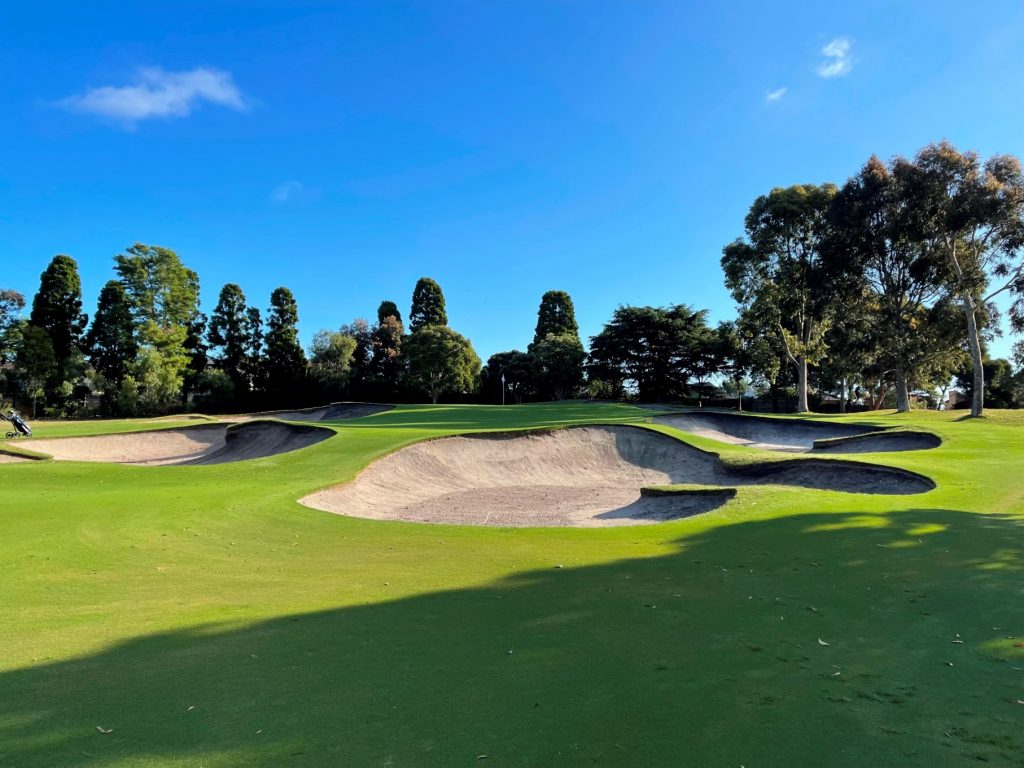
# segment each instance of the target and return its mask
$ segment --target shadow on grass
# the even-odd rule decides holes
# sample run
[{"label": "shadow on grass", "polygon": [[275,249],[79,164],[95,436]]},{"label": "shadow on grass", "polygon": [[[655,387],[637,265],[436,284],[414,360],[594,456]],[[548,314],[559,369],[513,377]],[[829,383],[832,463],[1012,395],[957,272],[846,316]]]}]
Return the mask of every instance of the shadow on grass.
[{"label": "shadow on grass", "polygon": [[[733,524],[677,540],[678,549],[664,556],[528,572],[484,587],[426,594],[390,602],[287,616],[248,626],[215,626],[135,638],[90,656],[0,674],[0,765],[241,765],[726,765],[961,765],[979,759],[990,765],[1019,765],[1024,739],[1024,651],[1014,645],[1024,633],[1024,527],[1019,519],[932,509],[910,509],[891,514],[811,515]],[[433,544],[436,528],[423,534]],[[386,569],[370,578],[389,579]]]}]

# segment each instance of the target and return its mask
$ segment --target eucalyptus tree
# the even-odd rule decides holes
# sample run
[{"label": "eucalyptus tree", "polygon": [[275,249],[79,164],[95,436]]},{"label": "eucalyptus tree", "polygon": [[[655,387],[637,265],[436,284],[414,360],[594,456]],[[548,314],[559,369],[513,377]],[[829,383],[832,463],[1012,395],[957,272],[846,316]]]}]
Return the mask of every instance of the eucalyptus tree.
[{"label": "eucalyptus tree", "polygon": [[829,214],[831,203],[838,190],[834,184],[806,184],[774,189],[755,200],[745,219],[746,240],[740,239],[724,247],[722,262],[727,287],[743,312],[760,318],[763,330],[793,367],[797,382],[797,410],[808,411],[808,368],[825,356],[824,334],[842,303],[838,291],[843,282],[836,276],[836,265],[829,263],[823,246],[829,235]]},{"label": "eucalyptus tree", "polygon": [[985,380],[983,338],[985,315],[991,311],[989,305],[997,297],[1007,293],[1011,300],[1009,315],[1011,326],[1017,332],[1024,331],[1024,173],[1018,158],[1008,155],[996,155],[983,162],[976,152],[960,152],[949,142],[927,145],[914,159],[915,206],[919,212],[918,235],[923,244],[945,261],[948,292],[960,304],[966,319],[968,347],[972,360],[973,373],[971,415],[980,417],[984,409]]},{"label": "eucalyptus tree", "polygon": [[[910,386],[959,347],[962,335],[943,321],[943,307],[934,308],[945,289],[946,261],[919,237],[926,213],[919,204],[919,174],[912,163],[898,156],[887,164],[873,156],[843,187],[832,203],[832,233],[833,264],[845,260],[850,284],[844,311],[837,321],[843,327],[835,340],[845,353],[835,358],[850,361],[869,344],[876,355],[875,362],[891,373],[900,412],[910,411]],[[858,344],[850,331],[871,342]]]}]

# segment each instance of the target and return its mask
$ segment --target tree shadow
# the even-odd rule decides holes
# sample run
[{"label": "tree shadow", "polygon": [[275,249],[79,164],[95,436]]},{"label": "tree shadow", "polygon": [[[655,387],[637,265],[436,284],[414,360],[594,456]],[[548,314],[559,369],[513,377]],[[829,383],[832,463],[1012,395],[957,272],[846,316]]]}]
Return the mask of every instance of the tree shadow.
[{"label": "tree shadow", "polygon": [[[668,554],[576,568],[554,564],[481,587],[429,593],[387,602],[290,615],[243,626],[224,624],[137,637],[85,657],[49,662],[0,674],[0,765],[141,765],[164,761],[178,765],[716,765],[960,765],[978,759],[993,765],[1018,765],[1024,746],[1024,650],[1017,646],[1024,635],[1024,525],[1019,518],[932,509],[909,509],[889,514],[814,514],[728,524],[675,540]],[[370,578],[389,579],[386,565]]]}]

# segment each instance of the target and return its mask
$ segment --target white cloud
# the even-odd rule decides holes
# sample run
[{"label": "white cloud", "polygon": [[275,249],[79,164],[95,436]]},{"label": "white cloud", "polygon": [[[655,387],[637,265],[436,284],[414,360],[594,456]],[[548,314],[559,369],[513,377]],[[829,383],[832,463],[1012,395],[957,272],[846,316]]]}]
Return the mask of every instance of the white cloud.
[{"label": "white cloud", "polygon": [[162,117],[185,117],[203,101],[237,110],[245,110],[246,104],[230,73],[220,70],[201,67],[186,71],[172,72],[156,67],[139,69],[133,84],[121,86],[105,86],[93,88],[61,100],[58,104],[70,110],[101,115],[131,124],[141,120]]},{"label": "white cloud", "polygon": [[271,201],[278,203],[286,203],[303,189],[303,184],[294,180],[288,180],[275,187],[271,194]]},{"label": "white cloud", "polygon": [[824,78],[830,78],[844,75],[850,72],[852,68],[852,62],[850,58],[851,42],[848,38],[840,37],[832,40],[821,49],[821,54],[826,58],[817,69],[817,73]]},{"label": "white cloud", "polygon": [[765,97],[766,101],[771,102],[776,102],[782,99],[786,94],[788,89],[786,87],[782,87],[775,90],[766,93]]}]

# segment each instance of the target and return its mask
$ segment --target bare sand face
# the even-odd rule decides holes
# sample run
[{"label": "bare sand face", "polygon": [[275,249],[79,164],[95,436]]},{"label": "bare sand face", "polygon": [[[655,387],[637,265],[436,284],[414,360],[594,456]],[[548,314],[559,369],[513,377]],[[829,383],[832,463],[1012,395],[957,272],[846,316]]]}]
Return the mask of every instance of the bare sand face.
[{"label": "bare sand face", "polygon": [[85,437],[46,439],[33,439],[24,443],[27,449],[52,456],[55,460],[116,463],[151,466],[185,464],[219,464],[276,455],[314,444],[333,435],[332,431],[317,427],[288,425],[275,422],[251,422],[230,427],[224,424],[208,424],[185,428]]},{"label": "bare sand face", "polygon": [[872,429],[857,425],[794,419],[778,419],[717,412],[687,412],[654,417],[653,421],[693,434],[722,442],[769,450],[792,452],[827,451],[834,453],[851,453],[918,450],[937,447],[941,442],[937,436],[929,433]]},{"label": "bare sand face", "polygon": [[4,453],[0,453],[0,464],[19,463],[24,462],[30,460],[23,457],[17,456],[10,454]]},{"label": "bare sand face", "polygon": [[697,483],[721,486],[771,483],[868,493],[915,493],[934,487],[926,478],[883,467],[825,460],[784,462],[765,473],[727,467],[716,457],[658,432],[630,426],[590,426],[531,433],[460,436],[427,441],[413,445],[374,462],[351,483],[315,492],[300,500],[304,505],[335,513],[381,520],[508,526],[571,526],[586,527],[654,523],[709,511],[724,504],[729,494],[722,492],[644,496],[640,490],[650,486]]}]

